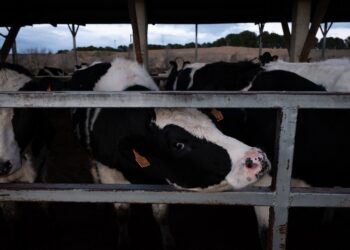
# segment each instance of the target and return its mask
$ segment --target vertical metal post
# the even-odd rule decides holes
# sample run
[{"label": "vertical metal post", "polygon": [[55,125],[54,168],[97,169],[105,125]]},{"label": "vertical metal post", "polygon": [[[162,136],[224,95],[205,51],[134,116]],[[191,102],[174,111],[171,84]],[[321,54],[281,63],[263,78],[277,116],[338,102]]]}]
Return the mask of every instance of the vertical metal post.
[{"label": "vertical metal post", "polygon": [[320,29],[322,33],[323,37],[322,46],[322,50],[321,57],[324,61],[325,57],[326,43],[326,40],[328,32],[330,29],[333,23],[332,21],[328,27],[328,22],[326,22],[324,23],[324,27],[323,29],[321,24],[320,27]]},{"label": "vertical metal post", "polygon": [[290,183],[292,171],[294,148],[294,144],[295,138],[298,109],[295,107],[291,108],[283,108],[280,112],[279,120],[280,120],[278,128],[280,132],[278,139],[277,169],[276,178],[271,185],[275,189],[276,195],[275,205],[270,208],[270,235],[268,249],[277,250],[282,250],[286,249],[286,244],[287,232],[290,189]]},{"label": "vertical metal post", "polygon": [[199,61],[198,60],[198,24],[195,24],[195,62]]},{"label": "vertical metal post", "polygon": [[76,36],[80,26],[79,25],[75,26],[75,24],[72,24],[72,26],[68,25],[68,26],[73,38],[73,49],[75,61],[76,64],[78,64],[78,57],[76,47]]},{"label": "vertical metal post", "polygon": [[262,54],[262,49],[263,45],[262,41],[262,37],[265,23],[260,23],[258,24],[259,28],[259,56],[263,55]]}]

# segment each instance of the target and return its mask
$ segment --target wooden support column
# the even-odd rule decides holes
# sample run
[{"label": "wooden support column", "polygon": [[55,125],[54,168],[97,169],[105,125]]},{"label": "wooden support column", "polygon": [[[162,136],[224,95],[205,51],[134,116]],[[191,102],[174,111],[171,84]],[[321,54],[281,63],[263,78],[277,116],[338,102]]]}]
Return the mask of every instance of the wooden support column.
[{"label": "wooden support column", "polygon": [[135,56],[137,61],[142,64],[147,70],[148,66],[148,53],[147,38],[148,26],[146,10],[145,0],[129,0],[129,11],[133,32],[133,40],[135,51]]},{"label": "wooden support column", "polygon": [[285,40],[286,47],[288,51],[289,57],[290,55],[290,46],[291,36],[289,28],[288,23],[287,21],[282,21],[281,23],[284,36],[284,42]]},{"label": "wooden support column", "polygon": [[309,30],[310,15],[311,9],[311,0],[295,0],[293,8],[292,21],[292,32],[290,44],[290,61],[295,62],[299,61],[299,57],[303,48],[305,40]]},{"label": "wooden support column", "polygon": [[262,48],[263,46],[262,37],[265,23],[258,23],[259,31],[259,58],[262,54]]},{"label": "wooden support column", "polygon": [[195,24],[195,62],[198,62],[198,24]]},{"label": "wooden support column", "polygon": [[72,35],[73,41],[73,48],[75,63],[77,65],[79,64],[78,59],[78,57],[76,47],[76,36],[78,32],[80,25],[74,25],[76,24],[69,25],[68,23],[68,27]]},{"label": "wooden support column", "polygon": [[17,35],[19,31],[21,26],[15,25],[17,26],[12,26],[9,30],[9,32],[5,39],[5,40],[1,49],[0,57],[0,61],[3,62],[5,62],[13,45]]},{"label": "wooden support column", "polygon": [[299,60],[302,62],[306,61],[312,48],[314,47],[315,37],[319,27],[323,19],[328,7],[330,0],[319,0],[316,7],[312,20],[311,26],[306,38],[302,51],[301,51]]}]

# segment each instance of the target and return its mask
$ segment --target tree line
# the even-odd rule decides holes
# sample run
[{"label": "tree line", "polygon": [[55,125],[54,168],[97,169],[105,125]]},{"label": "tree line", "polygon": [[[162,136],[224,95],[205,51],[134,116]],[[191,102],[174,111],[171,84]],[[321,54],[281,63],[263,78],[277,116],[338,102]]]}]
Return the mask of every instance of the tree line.
[{"label": "tree line", "polygon": [[[218,39],[212,42],[200,43],[198,45],[199,48],[205,48],[227,46],[236,46],[256,48],[259,47],[259,36],[255,32],[249,31],[244,31],[237,34],[232,33]],[[283,36],[272,32],[272,33],[265,31],[262,35],[262,48],[286,48],[285,40],[284,40]],[[326,49],[350,49],[350,36],[345,39],[343,39],[336,37],[326,37]],[[132,48],[132,44],[127,45],[120,45],[116,48],[110,47],[97,47],[93,46],[83,47],[78,47],[76,51],[90,51],[94,50],[102,51],[106,51],[125,52]],[[166,45],[152,44],[148,44],[148,49],[170,49],[191,48],[195,48],[195,43],[193,42],[184,44],[170,43]],[[323,38],[319,40],[315,37],[314,47],[321,49],[323,45]],[[63,53],[68,52],[67,50],[60,50],[56,53]]]}]

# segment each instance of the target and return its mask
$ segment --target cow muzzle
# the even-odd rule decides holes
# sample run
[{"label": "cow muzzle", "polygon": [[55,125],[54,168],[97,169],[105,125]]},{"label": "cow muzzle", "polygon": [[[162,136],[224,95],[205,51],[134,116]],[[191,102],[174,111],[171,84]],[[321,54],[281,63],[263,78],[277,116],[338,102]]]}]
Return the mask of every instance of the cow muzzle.
[{"label": "cow muzzle", "polygon": [[10,161],[0,161],[0,176],[5,176],[9,174],[10,174],[11,170],[12,170],[13,166]]},{"label": "cow muzzle", "polygon": [[271,167],[271,164],[266,155],[263,151],[257,148],[252,148],[244,153],[244,157],[234,164],[233,168],[229,174],[226,177],[227,182],[235,189],[240,189],[245,187],[255,182],[267,173],[268,173]]}]

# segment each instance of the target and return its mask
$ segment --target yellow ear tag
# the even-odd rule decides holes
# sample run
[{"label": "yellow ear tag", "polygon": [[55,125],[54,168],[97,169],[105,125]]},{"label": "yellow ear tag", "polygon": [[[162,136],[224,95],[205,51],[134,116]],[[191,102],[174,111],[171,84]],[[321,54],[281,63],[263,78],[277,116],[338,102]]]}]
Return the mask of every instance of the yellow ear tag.
[{"label": "yellow ear tag", "polygon": [[221,111],[218,110],[214,108],[211,110],[211,113],[215,118],[217,122],[219,122],[223,120],[224,118],[224,117]]},{"label": "yellow ear tag", "polygon": [[138,153],[134,148],[133,151],[135,158],[136,162],[138,163],[141,168],[145,168],[149,166],[150,166],[150,162],[144,157]]}]

